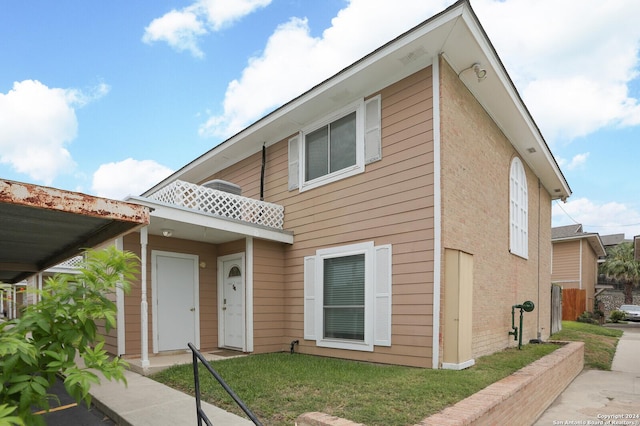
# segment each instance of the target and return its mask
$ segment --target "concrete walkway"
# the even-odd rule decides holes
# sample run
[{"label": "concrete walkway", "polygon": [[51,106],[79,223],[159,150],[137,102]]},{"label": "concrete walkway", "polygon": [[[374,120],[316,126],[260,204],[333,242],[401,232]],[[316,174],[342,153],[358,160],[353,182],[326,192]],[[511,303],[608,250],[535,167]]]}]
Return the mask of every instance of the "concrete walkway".
[{"label": "concrete walkway", "polygon": [[[94,404],[120,426],[130,426],[197,425],[196,407],[195,398],[131,371],[126,371],[125,376],[128,383],[127,387],[121,382],[117,383],[103,379],[101,384],[92,386],[91,392]],[[254,425],[252,421],[227,412],[210,404],[203,402],[202,407],[209,419],[213,425],[238,426]]]},{"label": "concrete walkway", "polygon": [[585,370],[579,375],[542,415],[534,425],[539,426],[573,424],[631,425],[640,426],[640,324],[630,324],[619,326],[611,326],[625,331],[618,344],[611,371]]}]

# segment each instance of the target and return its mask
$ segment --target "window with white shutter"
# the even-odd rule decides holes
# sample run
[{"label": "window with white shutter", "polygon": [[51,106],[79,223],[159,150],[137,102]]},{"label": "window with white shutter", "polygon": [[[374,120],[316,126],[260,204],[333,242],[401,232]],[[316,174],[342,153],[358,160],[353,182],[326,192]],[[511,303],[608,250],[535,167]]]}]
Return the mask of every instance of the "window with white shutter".
[{"label": "window with white shutter", "polygon": [[373,351],[374,345],[383,346],[391,346],[391,245],[375,247],[372,242],[318,250],[315,256],[306,257],[304,261],[304,339],[315,340],[318,346],[353,350]]},{"label": "window with white shutter", "polygon": [[291,190],[295,189],[299,187],[299,142],[301,136],[297,135],[288,140],[288,159],[289,163],[288,172],[289,177],[288,184],[288,189]]},{"label": "window with white shutter", "polygon": [[297,189],[304,191],[363,172],[366,164],[382,159],[381,142],[380,107],[381,99],[379,95],[365,101],[361,100],[329,115],[305,128],[297,135],[289,140],[289,190]]},{"label": "window with white shutter", "polygon": [[381,96],[379,95],[365,101],[365,165],[379,160],[382,158],[381,143]]}]

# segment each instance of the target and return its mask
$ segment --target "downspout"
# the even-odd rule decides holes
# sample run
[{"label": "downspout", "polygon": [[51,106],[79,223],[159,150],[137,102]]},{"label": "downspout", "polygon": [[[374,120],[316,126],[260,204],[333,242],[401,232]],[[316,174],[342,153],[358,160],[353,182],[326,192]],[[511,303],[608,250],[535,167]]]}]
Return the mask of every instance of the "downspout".
[{"label": "downspout", "polygon": [[537,300],[538,307],[537,312],[537,341],[540,342],[541,340],[540,317],[541,310],[540,295],[540,281],[541,273],[540,269],[541,265],[540,251],[541,235],[540,236],[541,228],[541,212],[542,208],[541,203],[541,181],[538,177],[538,205],[539,209],[538,216],[538,240],[537,249],[538,253],[537,258],[538,265],[537,272],[537,291],[538,295]]},{"label": "downspout", "polygon": [[263,142],[262,151],[261,173],[260,188],[260,201],[264,201],[264,183],[265,175],[266,153],[266,148],[264,143]]},{"label": "downspout", "polygon": [[439,360],[440,354],[440,334],[441,262],[442,251],[441,244],[441,165],[440,150],[441,146],[440,133],[440,70],[439,66],[440,56],[439,54],[432,63],[432,88],[433,108],[432,112],[434,152],[434,192],[433,196],[434,204],[434,260],[433,283],[433,308],[432,351],[432,368],[437,370],[440,366]]}]

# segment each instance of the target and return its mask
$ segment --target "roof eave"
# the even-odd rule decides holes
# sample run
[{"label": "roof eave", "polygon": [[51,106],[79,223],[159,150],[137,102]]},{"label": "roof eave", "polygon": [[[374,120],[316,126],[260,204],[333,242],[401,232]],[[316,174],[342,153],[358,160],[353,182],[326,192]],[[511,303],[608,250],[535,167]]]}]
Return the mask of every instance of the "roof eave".
[{"label": "roof eave", "polygon": [[573,236],[569,236],[556,238],[552,238],[552,243],[559,242],[577,241],[578,240],[586,239],[598,257],[606,256],[606,251],[598,233],[585,233],[583,234],[578,234]]},{"label": "roof eave", "polygon": [[198,183],[220,170],[259,151],[263,145],[277,142],[295,133],[313,117],[321,116],[347,102],[368,95],[429,65],[442,54],[457,73],[479,61],[488,72],[487,78],[479,83],[472,73],[462,75],[461,79],[497,124],[535,174],[553,199],[567,199],[571,194],[571,190],[534,120],[525,105],[468,1],[461,0],[379,48],[267,115],[199,157],[142,194],[146,196],[177,179]]}]

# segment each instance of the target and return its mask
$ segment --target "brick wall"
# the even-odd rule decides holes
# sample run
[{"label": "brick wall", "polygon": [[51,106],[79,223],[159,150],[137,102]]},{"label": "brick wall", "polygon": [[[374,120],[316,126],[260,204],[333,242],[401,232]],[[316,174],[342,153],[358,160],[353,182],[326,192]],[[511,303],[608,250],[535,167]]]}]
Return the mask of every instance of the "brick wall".
[{"label": "brick wall", "polygon": [[485,425],[508,424],[532,424],[583,369],[584,342],[572,342],[500,381],[493,384],[466,399],[419,423],[420,426],[437,425]]},{"label": "brick wall", "polygon": [[[473,256],[473,312],[472,349],[474,358],[489,354],[517,344],[508,334],[511,329],[511,306],[530,300],[535,303],[535,310],[524,315],[523,341],[538,338],[537,332],[543,341],[550,336],[551,240],[551,198],[548,191],[539,185],[536,175],[526,164],[527,158],[518,154],[510,142],[445,60],[441,60],[441,106],[442,243],[444,248],[460,250]],[[510,253],[509,217],[510,211],[509,194],[511,162],[517,155],[524,163],[528,193],[528,259]]]}]

